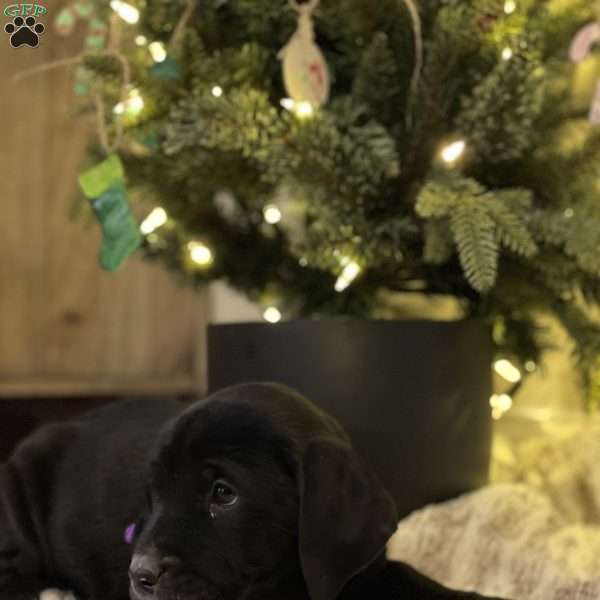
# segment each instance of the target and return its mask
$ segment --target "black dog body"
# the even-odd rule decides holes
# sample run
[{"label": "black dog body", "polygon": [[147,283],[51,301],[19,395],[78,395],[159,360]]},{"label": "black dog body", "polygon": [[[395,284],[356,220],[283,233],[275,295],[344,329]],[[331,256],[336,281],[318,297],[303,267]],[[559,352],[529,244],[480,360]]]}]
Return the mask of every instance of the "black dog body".
[{"label": "black dog body", "polygon": [[[72,590],[85,600],[152,600],[436,600],[481,597],[447,590],[404,565],[385,560],[385,544],[396,528],[396,512],[391,498],[352,449],[348,437],[336,421],[287,388],[266,384],[250,384],[225,390],[187,408],[172,400],[131,401],[106,407],[70,423],[45,427],[26,440],[0,470],[0,600],[29,600],[46,586]],[[136,522],[135,544],[129,546],[123,538],[126,527]]]},{"label": "black dog body", "polygon": [[75,421],[43,427],[28,438],[18,447],[9,461],[0,467],[0,600],[30,599],[44,588],[55,587],[74,590],[83,598],[98,600],[126,600],[128,585],[127,571],[131,550],[123,541],[123,532],[126,526],[137,518],[144,503],[144,471],[148,454],[163,423],[185,408],[181,403],[167,400],[145,400],[119,403],[95,411]]}]

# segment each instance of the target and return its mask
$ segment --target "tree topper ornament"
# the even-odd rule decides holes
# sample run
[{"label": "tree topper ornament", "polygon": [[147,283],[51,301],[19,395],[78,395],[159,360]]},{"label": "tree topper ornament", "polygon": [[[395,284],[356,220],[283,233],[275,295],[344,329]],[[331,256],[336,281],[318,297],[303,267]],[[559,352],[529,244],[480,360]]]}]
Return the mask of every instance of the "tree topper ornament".
[{"label": "tree topper ornament", "polygon": [[307,102],[316,107],[320,106],[326,103],[329,97],[330,89],[330,77],[327,64],[321,51],[315,42],[315,38],[312,14],[319,4],[320,0],[310,0],[302,5],[296,0],[289,0],[292,7],[298,14],[298,25],[294,34],[285,47],[280,51],[279,56],[283,63],[283,74],[285,87],[289,96],[296,102]]},{"label": "tree topper ornament", "polygon": [[[600,21],[596,21],[585,26],[577,33],[570,47],[570,57],[573,62],[578,63],[586,59],[590,54],[593,47],[600,39]],[[600,80],[596,87],[595,95],[591,107],[589,117],[590,121],[594,124],[600,124]]]}]

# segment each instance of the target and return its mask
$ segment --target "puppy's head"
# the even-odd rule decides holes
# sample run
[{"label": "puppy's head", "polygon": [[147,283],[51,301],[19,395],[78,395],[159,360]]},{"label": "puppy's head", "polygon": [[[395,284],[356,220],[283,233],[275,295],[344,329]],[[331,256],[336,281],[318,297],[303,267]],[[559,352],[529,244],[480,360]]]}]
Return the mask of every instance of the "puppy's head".
[{"label": "puppy's head", "polygon": [[137,538],[130,571],[133,600],[222,600],[286,598],[290,600],[334,600],[346,583],[378,558],[396,527],[397,517],[392,499],[353,451],[348,437],[336,421],[287,388],[272,384],[246,384],[222,391],[193,406],[165,428],[151,463],[148,492],[149,508]]}]

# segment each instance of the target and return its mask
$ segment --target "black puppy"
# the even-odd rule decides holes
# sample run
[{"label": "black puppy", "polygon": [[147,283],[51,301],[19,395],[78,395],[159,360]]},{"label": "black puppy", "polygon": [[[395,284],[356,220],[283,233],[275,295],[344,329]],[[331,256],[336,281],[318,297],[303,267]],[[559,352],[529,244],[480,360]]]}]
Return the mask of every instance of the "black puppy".
[{"label": "black puppy", "polygon": [[[224,390],[185,409],[173,401],[138,401],[114,405],[67,424],[44,428],[23,443],[0,471],[0,600],[28,600],[45,586],[72,589],[83,600],[126,600],[129,588],[133,600],[402,600],[480,598],[442,588],[404,565],[386,561],[385,544],[396,529],[397,515],[391,498],[353,450],[347,435],[335,420],[286,387],[269,384],[248,384]],[[134,554],[122,536],[135,530]]]}]

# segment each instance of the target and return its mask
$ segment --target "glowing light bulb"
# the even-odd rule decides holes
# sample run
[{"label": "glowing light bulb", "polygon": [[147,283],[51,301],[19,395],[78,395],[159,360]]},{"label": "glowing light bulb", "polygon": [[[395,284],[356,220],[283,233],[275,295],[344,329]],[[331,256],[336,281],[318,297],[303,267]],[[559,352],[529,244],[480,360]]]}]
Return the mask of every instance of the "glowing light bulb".
[{"label": "glowing light bulb", "polygon": [[222,96],[223,94],[223,89],[219,86],[214,86],[211,90],[211,92],[213,96],[218,98]]},{"label": "glowing light bulb", "polygon": [[294,113],[298,118],[303,119],[309,118],[313,116],[315,111],[314,107],[310,102],[306,101],[301,101],[297,102],[290,98],[283,98],[280,102],[281,106],[287,110]]},{"label": "glowing light bulb", "polygon": [[362,270],[361,266],[357,263],[346,258],[341,262],[344,266],[342,273],[337,280],[335,286],[335,290],[340,293],[347,289],[358,276]]},{"label": "glowing light bulb", "polygon": [[513,0],[506,0],[505,4],[504,5],[504,10],[505,14],[509,15],[515,12],[517,5],[515,1]]},{"label": "glowing light bulb", "polygon": [[520,371],[509,361],[505,359],[501,359],[494,363],[494,368],[496,372],[502,377],[511,383],[516,383],[520,381],[522,376]]},{"label": "glowing light bulb", "polygon": [[135,114],[139,113],[144,107],[144,101],[143,99],[136,90],[136,93],[132,93],[132,94],[128,102],[127,108],[128,112]]},{"label": "glowing light bulb", "polygon": [[205,267],[213,263],[213,256],[211,250],[207,246],[200,242],[191,242],[188,244],[188,248],[190,255],[191,260],[195,263],[200,266]]},{"label": "glowing light bulb", "polygon": [[293,111],[295,104],[294,100],[290,98],[283,98],[280,102],[281,106],[287,110],[289,111]]},{"label": "glowing light bulb", "polygon": [[166,223],[167,219],[167,213],[162,207],[158,207],[154,209],[142,223],[140,227],[141,234],[148,235]]},{"label": "glowing light bulb", "polygon": [[154,62],[159,63],[164,61],[167,57],[167,52],[165,46],[162,42],[155,41],[151,43],[148,47],[149,50]]},{"label": "glowing light bulb", "polygon": [[277,206],[271,204],[264,207],[263,212],[264,218],[267,223],[274,225],[280,222],[282,218],[282,214],[280,210]]},{"label": "glowing light bulb", "polygon": [[511,409],[513,405],[513,401],[512,397],[506,394],[499,395],[495,394],[490,397],[490,405],[492,409],[492,415],[493,419],[498,420],[507,412]]},{"label": "glowing light bulb", "polygon": [[441,152],[441,156],[444,162],[451,164],[455,163],[458,159],[462,156],[466,149],[466,142],[463,140],[458,140],[443,148]]},{"label": "glowing light bulb", "polygon": [[512,408],[513,402],[512,398],[508,395],[507,394],[503,394],[499,396],[498,403],[499,408],[505,412],[506,412]]},{"label": "glowing light bulb", "polygon": [[147,44],[147,38],[143,35],[138,35],[137,37],[136,35],[135,41],[136,45],[141,46],[143,46]]},{"label": "glowing light bulb", "polygon": [[513,51],[511,48],[507,47],[505,48],[504,48],[501,54],[503,60],[507,61],[510,60],[513,56]]},{"label": "glowing light bulb", "polygon": [[113,108],[113,112],[117,115],[122,115],[126,113],[130,116],[136,116],[144,109],[144,101],[137,89],[133,89],[129,94],[128,99],[124,102],[120,102]]},{"label": "glowing light bulb", "polygon": [[311,103],[306,101],[302,101],[295,104],[294,111],[296,115],[300,118],[308,118],[314,115],[314,109]]},{"label": "glowing light bulb", "polygon": [[111,0],[110,5],[113,10],[125,21],[130,24],[134,24],[138,22],[140,15],[139,10],[130,4],[127,3],[120,0]]},{"label": "glowing light bulb", "polygon": [[263,316],[264,320],[270,323],[274,324],[280,322],[282,318],[281,312],[275,307],[269,307],[264,311]]}]

